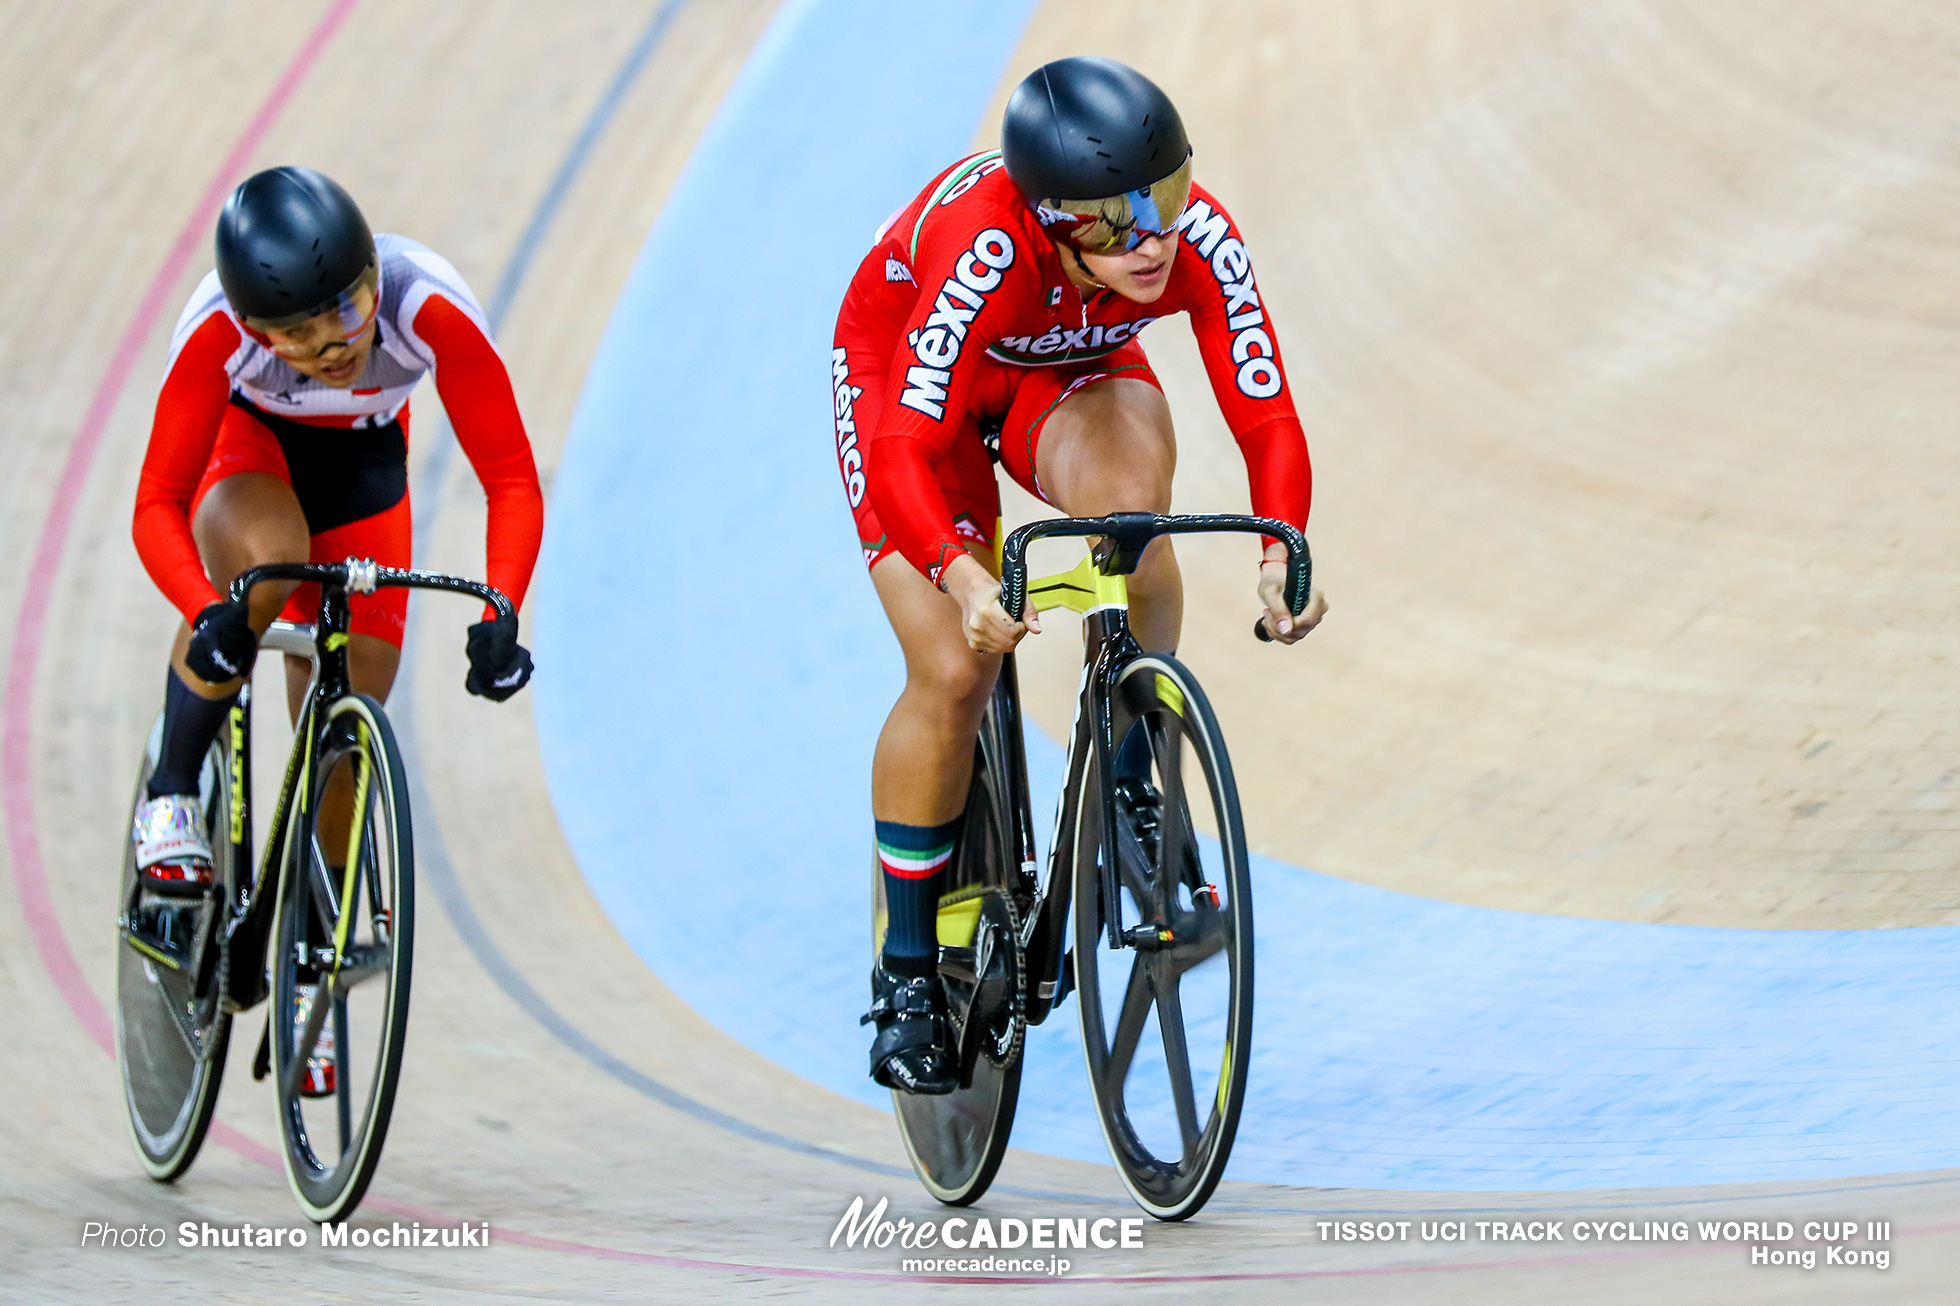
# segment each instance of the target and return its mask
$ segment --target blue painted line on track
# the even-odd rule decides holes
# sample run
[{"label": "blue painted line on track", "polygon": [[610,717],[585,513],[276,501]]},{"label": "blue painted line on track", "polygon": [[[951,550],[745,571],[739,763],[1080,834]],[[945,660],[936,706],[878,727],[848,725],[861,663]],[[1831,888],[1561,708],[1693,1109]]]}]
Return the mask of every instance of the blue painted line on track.
[{"label": "blue painted line on track", "polygon": [[[875,226],[966,145],[1026,18],[1027,5],[933,5],[899,25],[873,4],[797,0],[770,27],[651,234],[594,361],[555,488],[537,599],[538,713],[547,770],[563,827],[597,895],[624,935],[669,986],[730,1035],[821,1085],[884,1106],[863,1066],[871,744],[902,679],[897,650],[864,577],[830,446],[827,358],[833,312]],[[1257,859],[1259,1002],[1249,1100],[1230,1176],[1294,1184],[1420,1189],[1557,1189],[1816,1179],[1960,1166],[1960,929],[1782,933],[1652,926],[1523,915],[1414,898]],[[1067,1008],[1030,1036],[1016,1144],[1085,1160],[1104,1160]],[[1054,793],[1059,750],[1031,739],[1037,793]]]},{"label": "blue painted line on track", "polygon": [[484,312],[493,330],[500,328],[553,222],[600,139],[618,113],[621,104],[666,35],[687,0],[664,0],[622,61],[554,173],[502,273]]},{"label": "blue painted line on track", "polygon": [[[608,83],[550,179],[517,242],[483,311],[493,334],[499,332],[565,200],[600,139],[688,0],[662,0]],[[428,512],[416,522],[416,550],[418,557],[433,519],[439,491],[457,448],[446,420],[432,426],[428,454],[416,479],[416,499],[429,505]]]},{"label": "blue painted line on track", "polygon": [[[855,1157],[758,1127],[693,1099],[635,1068],[589,1037],[533,987],[484,927],[448,854],[439,824],[425,816],[434,809],[423,781],[418,732],[415,727],[413,662],[429,626],[423,605],[414,605],[392,714],[407,767],[413,811],[425,814],[415,828],[420,872],[473,957],[503,993],[569,1051],[632,1091],[705,1124],[755,1142],[879,1175],[911,1177],[909,1169]],[[685,0],[665,0],[636,40],[553,175],[501,275],[485,315],[494,331],[501,326],[566,196],[625,97],[653,55]],[[440,511],[440,488],[456,447],[447,422],[431,425],[431,447],[417,479],[416,497],[424,506],[415,523],[418,556]]]}]

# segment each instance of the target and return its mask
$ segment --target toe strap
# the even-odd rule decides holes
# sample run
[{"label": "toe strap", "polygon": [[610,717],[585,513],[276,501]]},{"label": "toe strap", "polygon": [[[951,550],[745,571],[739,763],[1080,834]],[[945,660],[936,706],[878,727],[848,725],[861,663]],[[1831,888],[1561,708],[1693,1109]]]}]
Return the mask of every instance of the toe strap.
[{"label": "toe strap", "polygon": [[929,1015],[907,1015],[897,1017],[879,1028],[870,1051],[870,1065],[874,1074],[892,1058],[910,1052],[932,1049],[936,1043],[935,1018]]},{"label": "toe strap", "polygon": [[930,981],[922,978],[902,979],[881,970],[874,978],[872,1006],[860,1023],[876,1023],[877,1031],[870,1053],[871,1072],[876,1076],[894,1057],[933,1049],[939,1043],[939,1023],[942,1018]]}]

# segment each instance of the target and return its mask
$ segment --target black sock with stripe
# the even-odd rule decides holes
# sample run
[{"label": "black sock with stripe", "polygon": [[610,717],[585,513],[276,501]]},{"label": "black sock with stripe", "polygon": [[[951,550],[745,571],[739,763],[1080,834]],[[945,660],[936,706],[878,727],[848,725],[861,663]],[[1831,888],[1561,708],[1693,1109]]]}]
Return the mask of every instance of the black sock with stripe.
[{"label": "black sock with stripe", "polygon": [[883,820],[876,822],[876,836],[887,909],[887,922],[882,964],[887,971],[907,977],[935,974],[938,953],[937,910],[945,866],[950,862],[963,820],[963,815],[938,826],[917,826]]}]

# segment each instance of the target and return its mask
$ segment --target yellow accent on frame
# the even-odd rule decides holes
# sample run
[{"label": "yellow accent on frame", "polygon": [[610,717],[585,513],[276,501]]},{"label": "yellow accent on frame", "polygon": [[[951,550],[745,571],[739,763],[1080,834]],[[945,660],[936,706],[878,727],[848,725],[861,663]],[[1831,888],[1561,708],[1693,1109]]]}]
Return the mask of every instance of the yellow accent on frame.
[{"label": "yellow accent on frame", "polygon": [[348,635],[343,632],[336,632],[329,635],[326,644],[327,651],[336,651],[348,645]]},{"label": "yellow accent on frame", "polygon": [[307,731],[307,742],[301,759],[300,782],[297,792],[299,800],[298,809],[302,814],[310,810],[308,792],[310,784],[310,772],[314,744],[310,710],[301,720]]},{"label": "yellow accent on frame", "polygon": [[938,943],[943,946],[967,947],[972,945],[976,936],[983,900],[977,895],[962,901],[939,906],[936,916],[936,933]]},{"label": "yellow accent on frame", "polygon": [[[229,820],[229,838],[235,847],[244,843],[244,821],[245,787],[243,744],[244,740],[244,708],[236,703],[229,710],[229,763],[230,777]],[[250,852],[248,848],[244,855],[249,862]]]},{"label": "yellow accent on frame", "polygon": [[1170,707],[1179,717],[1183,716],[1185,701],[1181,690],[1174,680],[1167,674],[1158,671],[1156,675],[1156,688],[1159,699]]},{"label": "yellow accent on frame", "polygon": [[347,937],[352,918],[354,889],[359,867],[359,855],[369,795],[372,785],[372,769],[367,752],[369,736],[365,722],[357,722],[357,733],[360,749],[356,756],[357,772],[355,805],[343,871],[343,882],[339,913],[335,925],[335,947],[334,972],[338,972],[344,956]]},{"label": "yellow accent on frame", "polygon": [[1028,598],[1037,612],[1064,606],[1083,614],[1097,607],[1116,606],[1127,607],[1127,577],[1120,575],[1106,575],[1098,568],[1092,555],[1085,555],[1081,562],[1068,571],[1029,581]]}]

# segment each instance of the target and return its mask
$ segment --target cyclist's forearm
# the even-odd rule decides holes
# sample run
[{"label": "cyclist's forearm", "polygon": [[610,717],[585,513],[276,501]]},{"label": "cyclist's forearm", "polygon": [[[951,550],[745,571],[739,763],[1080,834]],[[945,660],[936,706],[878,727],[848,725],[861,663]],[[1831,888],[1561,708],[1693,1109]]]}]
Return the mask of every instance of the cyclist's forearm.
[{"label": "cyclist's forearm", "polygon": [[542,497],[534,482],[528,491],[518,486],[489,494],[489,511],[486,532],[486,583],[506,593],[515,608],[521,608],[537,559],[541,542],[544,511]]},{"label": "cyclist's forearm", "polygon": [[953,531],[952,512],[934,474],[931,452],[923,442],[907,436],[888,436],[872,440],[867,447],[867,474],[871,497],[879,519],[904,557],[937,586],[942,580],[945,569],[958,557],[968,556],[964,544]]},{"label": "cyclist's forearm", "polygon": [[1304,530],[1311,507],[1313,484],[1311,463],[1302,427],[1296,416],[1275,418],[1236,435],[1247,466],[1253,512],[1257,515],[1278,518]]},{"label": "cyclist's forearm", "polygon": [[488,508],[486,536],[486,580],[521,606],[536,561],[542,533],[543,503],[533,455],[508,374],[491,341],[464,312],[441,297],[432,296],[415,317],[416,330],[437,353],[436,385],[461,447],[485,491]]},{"label": "cyclist's forearm", "polygon": [[140,498],[132,530],[139,557],[154,583],[187,622],[192,622],[205,606],[222,598],[206,575],[185,510],[167,502],[144,503]]},{"label": "cyclist's forearm", "polygon": [[158,395],[134,505],[131,536],[147,572],[188,623],[218,595],[207,578],[191,525],[190,515],[196,492],[209,460],[232,390],[225,363],[240,337],[220,313],[205,321],[175,353]]},{"label": "cyclist's forearm", "polygon": [[948,562],[942,574],[942,589],[961,604],[963,610],[989,602],[997,598],[1000,592],[1000,583],[983,564],[969,553],[962,551]]}]

